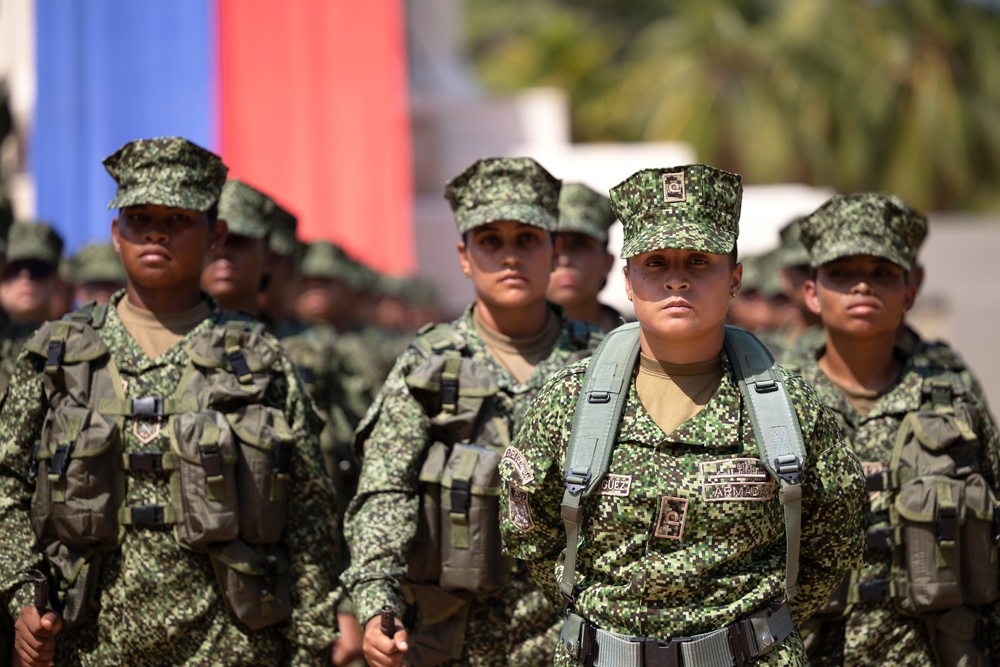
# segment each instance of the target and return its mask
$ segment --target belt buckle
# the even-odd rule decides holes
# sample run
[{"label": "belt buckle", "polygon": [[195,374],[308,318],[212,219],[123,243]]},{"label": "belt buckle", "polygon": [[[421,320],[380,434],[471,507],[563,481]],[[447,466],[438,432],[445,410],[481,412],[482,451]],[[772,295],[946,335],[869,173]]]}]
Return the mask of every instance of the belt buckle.
[{"label": "belt buckle", "polygon": [[643,644],[643,667],[680,667],[679,644],[690,641],[690,637],[676,637],[663,641],[654,638],[638,637],[632,637],[631,641]]},{"label": "belt buckle", "polygon": [[744,663],[754,657],[754,652],[751,648],[748,637],[753,631],[752,622],[748,619],[735,622],[729,627],[727,633],[730,647],[735,663],[735,667],[743,667]]}]

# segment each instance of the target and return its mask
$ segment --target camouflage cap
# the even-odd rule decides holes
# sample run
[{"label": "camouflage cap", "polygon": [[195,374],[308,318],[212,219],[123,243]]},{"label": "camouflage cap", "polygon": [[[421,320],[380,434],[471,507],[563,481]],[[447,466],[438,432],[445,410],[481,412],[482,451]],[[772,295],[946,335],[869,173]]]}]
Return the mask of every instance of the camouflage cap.
[{"label": "camouflage cap", "polygon": [[560,192],[559,203],[558,231],[581,233],[595,238],[605,244],[608,239],[608,229],[616,220],[615,215],[611,209],[610,199],[581,183],[564,183]]},{"label": "camouflage cap", "polygon": [[8,240],[7,263],[23,260],[41,260],[51,264],[53,268],[58,268],[64,243],[62,237],[48,223],[37,221],[15,221],[10,228]]},{"label": "camouflage cap", "polygon": [[444,195],[450,204],[460,233],[491,222],[510,220],[542,228],[547,231],[557,231],[559,191],[562,183],[531,158],[484,158],[477,161],[460,174],[446,183]]},{"label": "camouflage cap", "polygon": [[81,248],[73,258],[70,273],[70,279],[75,285],[79,285],[91,282],[108,282],[119,283],[124,285],[127,281],[126,273],[112,243],[106,242],[104,243],[90,243]]},{"label": "camouflage cap", "polygon": [[227,221],[229,233],[252,238],[263,238],[269,232],[269,219],[273,214],[275,203],[269,196],[239,180],[231,179],[223,184],[219,204],[218,218]]},{"label": "camouflage cap", "polygon": [[297,237],[297,217],[277,203],[273,201],[273,209],[267,219],[270,233],[269,240],[269,249],[276,254],[285,257],[301,259],[306,247]]},{"label": "camouflage cap", "polygon": [[780,243],[777,254],[778,267],[788,267],[809,264],[809,253],[802,242],[801,237],[801,223],[805,216],[799,216],[792,220],[779,231]]},{"label": "camouflage cap", "polygon": [[107,208],[121,208],[134,205],[153,204],[205,212],[218,202],[228,169],[217,155],[183,138],[168,137],[136,140],[128,143],[103,161],[104,166],[118,184],[118,191]]},{"label": "camouflage cap", "polygon": [[774,297],[782,294],[781,286],[777,271],[777,265],[780,249],[774,249],[764,253],[745,256],[740,259],[743,269],[741,288],[741,292],[757,292],[766,297]]},{"label": "camouflage cap", "polygon": [[702,164],[641,170],[610,190],[612,209],[624,226],[624,241],[620,258],[625,259],[643,252],[666,248],[680,248],[715,254],[727,254],[733,250],[737,238],[742,196],[741,176]]},{"label": "camouflage cap", "polygon": [[318,240],[305,245],[300,266],[300,276],[307,278],[321,278],[348,281],[353,268],[345,252],[341,247],[327,240]]},{"label": "camouflage cap", "polygon": [[878,193],[857,193],[848,195],[835,195],[801,222],[801,240],[809,252],[811,267],[818,267],[840,258],[855,255],[868,255],[884,258],[908,270],[915,259],[916,253],[927,233],[927,218],[911,208],[898,195]]}]

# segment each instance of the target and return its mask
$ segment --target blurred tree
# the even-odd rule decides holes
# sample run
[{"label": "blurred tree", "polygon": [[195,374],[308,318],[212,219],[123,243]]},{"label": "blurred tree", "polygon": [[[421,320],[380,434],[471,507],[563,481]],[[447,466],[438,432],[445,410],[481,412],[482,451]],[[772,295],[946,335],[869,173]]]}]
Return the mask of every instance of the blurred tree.
[{"label": "blurred tree", "polygon": [[840,191],[893,190],[923,210],[1000,209],[1000,78],[995,71],[1000,58],[1000,13],[996,3],[957,0],[465,0],[468,51],[484,86],[500,93],[530,86],[559,86],[571,93],[574,139],[581,141],[681,140],[692,144],[703,161],[738,172],[750,183],[793,181],[831,186]]}]

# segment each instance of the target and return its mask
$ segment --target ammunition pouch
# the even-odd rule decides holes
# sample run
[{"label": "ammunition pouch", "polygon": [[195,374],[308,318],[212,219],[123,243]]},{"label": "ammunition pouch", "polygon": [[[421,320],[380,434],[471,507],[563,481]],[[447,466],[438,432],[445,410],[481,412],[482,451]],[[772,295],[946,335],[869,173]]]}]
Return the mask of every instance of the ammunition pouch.
[{"label": "ammunition pouch", "polygon": [[208,550],[222,595],[227,607],[233,615],[252,630],[258,630],[286,619],[291,613],[291,598],[289,576],[289,560],[283,545],[251,545],[238,539]]},{"label": "ammunition pouch", "polygon": [[409,630],[407,663],[424,667],[432,667],[461,658],[471,607],[472,595],[459,591],[448,592],[435,585],[405,582],[403,588],[408,610],[403,620]]}]

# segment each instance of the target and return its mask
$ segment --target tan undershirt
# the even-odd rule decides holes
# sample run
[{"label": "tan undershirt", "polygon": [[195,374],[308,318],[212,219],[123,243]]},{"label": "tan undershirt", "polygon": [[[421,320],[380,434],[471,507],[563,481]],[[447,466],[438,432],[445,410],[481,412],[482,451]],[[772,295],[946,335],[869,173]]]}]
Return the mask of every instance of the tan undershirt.
[{"label": "tan undershirt", "polygon": [[845,397],[858,413],[862,417],[866,416],[881,397],[881,393],[873,390],[852,390],[834,381],[827,376],[830,381]]},{"label": "tan undershirt", "polygon": [[723,375],[721,358],[693,364],[674,364],[662,362],[641,353],[636,385],[638,397],[654,421],[665,433],[670,434],[679,426],[699,413],[718,389]]},{"label": "tan undershirt", "polygon": [[143,351],[150,359],[154,359],[167,350],[175,345],[188,333],[211,314],[211,308],[207,301],[202,301],[192,308],[186,310],[167,313],[157,313],[131,305],[127,295],[119,301],[116,309],[117,313],[126,329],[132,336]]},{"label": "tan undershirt", "polygon": [[539,333],[528,338],[510,338],[488,327],[479,315],[478,310],[473,311],[473,321],[477,331],[496,361],[522,385],[529,379],[538,363],[548,357],[561,332],[561,321],[550,310],[544,327]]}]

